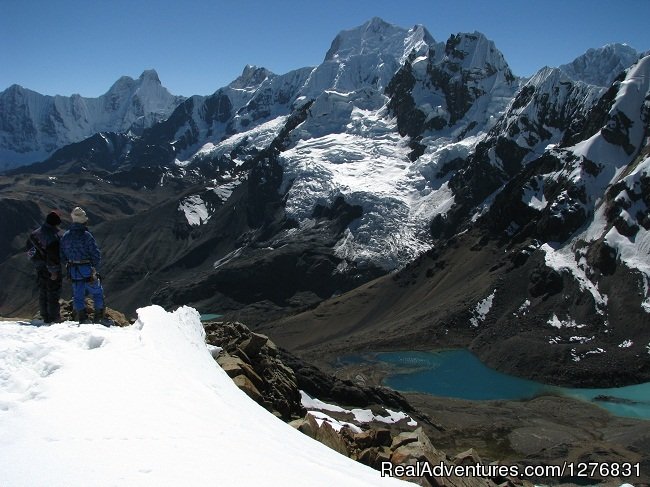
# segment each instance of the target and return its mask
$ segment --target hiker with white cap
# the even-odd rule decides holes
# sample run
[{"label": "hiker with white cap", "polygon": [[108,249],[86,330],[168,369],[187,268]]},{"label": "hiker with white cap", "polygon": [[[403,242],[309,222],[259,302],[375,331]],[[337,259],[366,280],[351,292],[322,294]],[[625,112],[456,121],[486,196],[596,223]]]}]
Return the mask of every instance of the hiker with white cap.
[{"label": "hiker with white cap", "polygon": [[75,207],[71,213],[72,224],[62,237],[60,246],[61,252],[61,263],[67,267],[68,275],[72,282],[73,298],[73,307],[76,319],[81,323],[90,323],[85,307],[85,295],[88,294],[92,297],[94,306],[94,316],[92,322],[108,325],[109,321],[105,319],[103,290],[99,276],[97,272],[101,263],[101,254],[94,237],[88,230],[87,226],[88,218],[86,212],[80,207]]}]

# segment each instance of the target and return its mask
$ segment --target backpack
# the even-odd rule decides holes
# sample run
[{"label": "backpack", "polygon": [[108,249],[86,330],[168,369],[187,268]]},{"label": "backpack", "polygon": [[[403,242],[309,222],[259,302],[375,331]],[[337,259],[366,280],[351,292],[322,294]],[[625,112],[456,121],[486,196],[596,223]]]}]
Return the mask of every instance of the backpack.
[{"label": "backpack", "polygon": [[27,241],[26,246],[26,251],[27,257],[31,262],[35,263],[39,261],[46,261],[46,251],[38,235],[39,231],[38,229],[30,234]]}]

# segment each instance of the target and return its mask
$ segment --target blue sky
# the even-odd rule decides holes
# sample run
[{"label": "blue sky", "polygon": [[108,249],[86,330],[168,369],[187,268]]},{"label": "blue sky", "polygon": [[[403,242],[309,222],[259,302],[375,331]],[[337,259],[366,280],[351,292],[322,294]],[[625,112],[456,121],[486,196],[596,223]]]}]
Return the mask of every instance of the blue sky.
[{"label": "blue sky", "polygon": [[424,24],[437,41],[445,41],[451,33],[480,31],[495,42],[516,75],[529,76],[545,65],[555,66],[569,62],[589,48],[616,42],[626,43],[640,51],[650,50],[650,0],[372,0],[302,0],[253,1],[163,0],[0,0],[0,91],[15,83],[47,95],[76,93],[91,97],[102,95],[122,75],[137,77],[146,69],[156,69],[164,86],[177,95],[210,94],[237,77],[247,63],[263,66],[277,73],[321,63],[337,32],[358,26],[375,16],[402,27]]}]

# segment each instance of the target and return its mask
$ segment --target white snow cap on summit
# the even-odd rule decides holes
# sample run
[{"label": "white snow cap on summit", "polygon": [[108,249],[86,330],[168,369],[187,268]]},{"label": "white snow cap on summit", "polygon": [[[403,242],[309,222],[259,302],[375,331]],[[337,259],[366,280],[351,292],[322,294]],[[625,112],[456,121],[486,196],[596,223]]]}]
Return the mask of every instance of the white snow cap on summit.
[{"label": "white snow cap on summit", "polygon": [[590,49],[570,63],[558,67],[572,79],[599,86],[608,87],[616,78],[621,72],[628,68],[633,64],[641,57],[640,53],[630,46],[626,44],[615,43],[617,44],[609,44],[599,48],[594,48]]},{"label": "white snow cap on summit", "polygon": [[417,25],[412,29],[408,30],[404,28],[390,24],[377,17],[375,17],[358,27],[340,32],[333,41],[325,57],[325,61],[335,60],[344,61],[354,56],[375,54],[384,57],[392,57],[398,59],[402,59],[405,53],[405,49],[409,47],[409,41],[412,37],[430,45],[435,43],[434,39],[423,26]]}]

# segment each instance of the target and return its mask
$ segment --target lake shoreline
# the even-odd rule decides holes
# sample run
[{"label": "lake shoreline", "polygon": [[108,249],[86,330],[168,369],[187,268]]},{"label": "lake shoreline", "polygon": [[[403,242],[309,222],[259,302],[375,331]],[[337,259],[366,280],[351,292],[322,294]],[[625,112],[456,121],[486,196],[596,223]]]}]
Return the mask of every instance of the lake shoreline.
[{"label": "lake shoreline", "polygon": [[[411,405],[430,418],[434,426],[429,432],[435,446],[452,455],[474,448],[485,461],[495,461],[534,465],[548,465],[571,461],[624,462],[640,463],[642,476],[633,482],[648,483],[650,479],[650,420],[615,416],[598,405],[584,400],[553,394],[544,394],[529,399],[513,400],[467,400],[414,392],[401,392]],[[395,372],[395,367],[367,362],[343,365],[335,361],[329,363],[326,368],[340,378],[368,386],[385,386],[385,379]],[[632,479],[622,479],[610,485],[620,485]]]},{"label": "lake shoreline", "polygon": [[581,388],[557,386],[514,376],[500,372],[486,366],[471,351],[464,349],[446,349],[433,351],[371,352],[350,354],[337,358],[331,366],[338,374],[363,384],[389,387],[403,393],[421,393],[435,396],[471,400],[528,400],[542,396],[557,396],[574,398],[605,409],[617,416],[637,418],[646,420],[650,419],[650,383],[614,388]]}]

